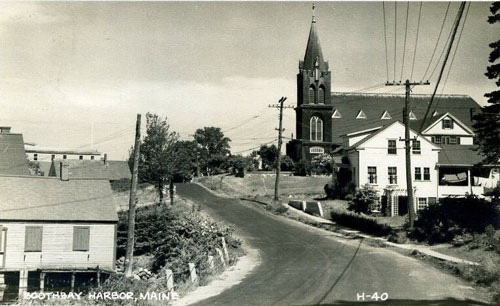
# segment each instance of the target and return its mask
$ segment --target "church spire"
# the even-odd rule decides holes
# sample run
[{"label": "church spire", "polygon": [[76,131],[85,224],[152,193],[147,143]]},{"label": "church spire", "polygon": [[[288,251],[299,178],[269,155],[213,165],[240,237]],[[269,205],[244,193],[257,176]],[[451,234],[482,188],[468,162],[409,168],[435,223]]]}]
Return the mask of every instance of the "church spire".
[{"label": "church spire", "polygon": [[317,66],[314,64],[318,63],[321,70],[325,67],[325,65],[319,39],[316,28],[315,11],[315,6],[313,3],[312,10],[312,19],[310,31],[305,55],[303,68],[307,70],[312,70]]}]

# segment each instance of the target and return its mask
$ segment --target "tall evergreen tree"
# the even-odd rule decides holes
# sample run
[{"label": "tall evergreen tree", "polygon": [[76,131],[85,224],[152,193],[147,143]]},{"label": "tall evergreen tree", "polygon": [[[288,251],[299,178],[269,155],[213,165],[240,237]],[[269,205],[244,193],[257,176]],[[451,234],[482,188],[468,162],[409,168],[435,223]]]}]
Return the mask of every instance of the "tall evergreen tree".
[{"label": "tall evergreen tree", "polygon": [[[500,91],[498,89],[484,95],[488,98],[488,105],[483,108],[481,113],[475,116],[474,117],[475,122],[473,126],[476,131],[476,137],[480,152],[485,156],[484,163],[498,163],[500,159]],[[491,65],[487,67],[487,71],[485,74],[489,79],[496,80],[495,83],[500,88],[500,63],[497,62],[500,57],[500,40],[499,40],[488,45],[493,49],[491,52],[489,58]],[[500,23],[500,2],[493,2],[490,8],[491,14],[487,20],[491,24]]]}]

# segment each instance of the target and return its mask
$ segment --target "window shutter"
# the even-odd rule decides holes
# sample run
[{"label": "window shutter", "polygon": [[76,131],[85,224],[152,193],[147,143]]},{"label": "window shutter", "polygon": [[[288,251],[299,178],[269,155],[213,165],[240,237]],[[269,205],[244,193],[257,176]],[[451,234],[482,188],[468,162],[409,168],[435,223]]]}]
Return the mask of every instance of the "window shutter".
[{"label": "window shutter", "polygon": [[89,242],[90,228],[88,227],[75,226],[73,232],[73,251],[88,251],[89,249]]},{"label": "window shutter", "polygon": [[42,250],[43,227],[39,226],[27,226],[25,229],[25,251],[28,252],[41,252]]}]

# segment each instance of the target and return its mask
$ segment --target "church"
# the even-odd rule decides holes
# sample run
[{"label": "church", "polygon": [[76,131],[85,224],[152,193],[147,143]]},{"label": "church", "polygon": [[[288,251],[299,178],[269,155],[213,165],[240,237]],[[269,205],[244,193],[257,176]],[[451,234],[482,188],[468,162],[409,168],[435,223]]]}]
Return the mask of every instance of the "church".
[{"label": "church", "polygon": [[[316,26],[316,20],[313,16],[304,59],[299,61],[299,70],[297,77],[296,137],[286,144],[287,155],[297,162],[301,160],[311,161],[314,157],[323,154],[332,155],[337,166],[349,169],[351,176],[350,180],[356,188],[367,184],[371,185],[379,194],[378,209],[389,212],[391,216],[408,214],[407,201],[405,154],[403,116],[405,101],[405,94],[331,92],[332,73],[328,62],[323,55]],[[500,180],[500,165],[485,165],[480,168],[474,166],[483,160],[475,145],[473,125],[473,116],[481,110],[481,106],[468,95],[436,95],[428,116],[424,119],[432,95],[412,94],[409,115],[412,142],[411,151],[412,168],[411,175],[413,183],[415,210],[422,209],[444,197],[472,194],[482,196],[487,188],[491,188],[498,185]]]},{"label": "church", "polygon": [[[405,98],[405,94],[332,92],[331,87],[332,74],[328,61],[324,58],[316,25],[315,17],[313,16],[305,53],[304,59],[299,61],[299,71],[297,75],[296,137],[287,144],[286,149],[287,154],[295,161],[303,159],[310,160],[316,155],[325,153],[330,154],[340,152],[345,136],[357,132],[389,125],[396,121],[402,121]],[[468,95],[436,95],[431,111],[429,115],[438,116],[448,112],[471,128],[473,115],[480,110],[481,106]],[[413,94],[411,98],[412,109],[409,115],[411,121],[418,121],[423,119],[430,99],[430,95]]]}]

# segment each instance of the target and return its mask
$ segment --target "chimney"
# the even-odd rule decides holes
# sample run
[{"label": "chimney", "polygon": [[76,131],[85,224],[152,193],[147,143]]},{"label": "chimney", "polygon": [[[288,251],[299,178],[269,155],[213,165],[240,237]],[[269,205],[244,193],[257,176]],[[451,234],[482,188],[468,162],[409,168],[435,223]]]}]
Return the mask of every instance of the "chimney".
[{"label": "chimney", "polygon": [[0,126],[0,134],[9,134],[11,129],[11,127],[5,126]]},{"label": "chimney", "polygon": [[105,165],[107,165],[107,155],[105,152],[104,156],[104,160],[103,158],[104,164]]},{"label": "chimney", "polygon": [[60,162],[60,177],[61,181],[69,181],[69,163],[65,160],[64,160]]}]

